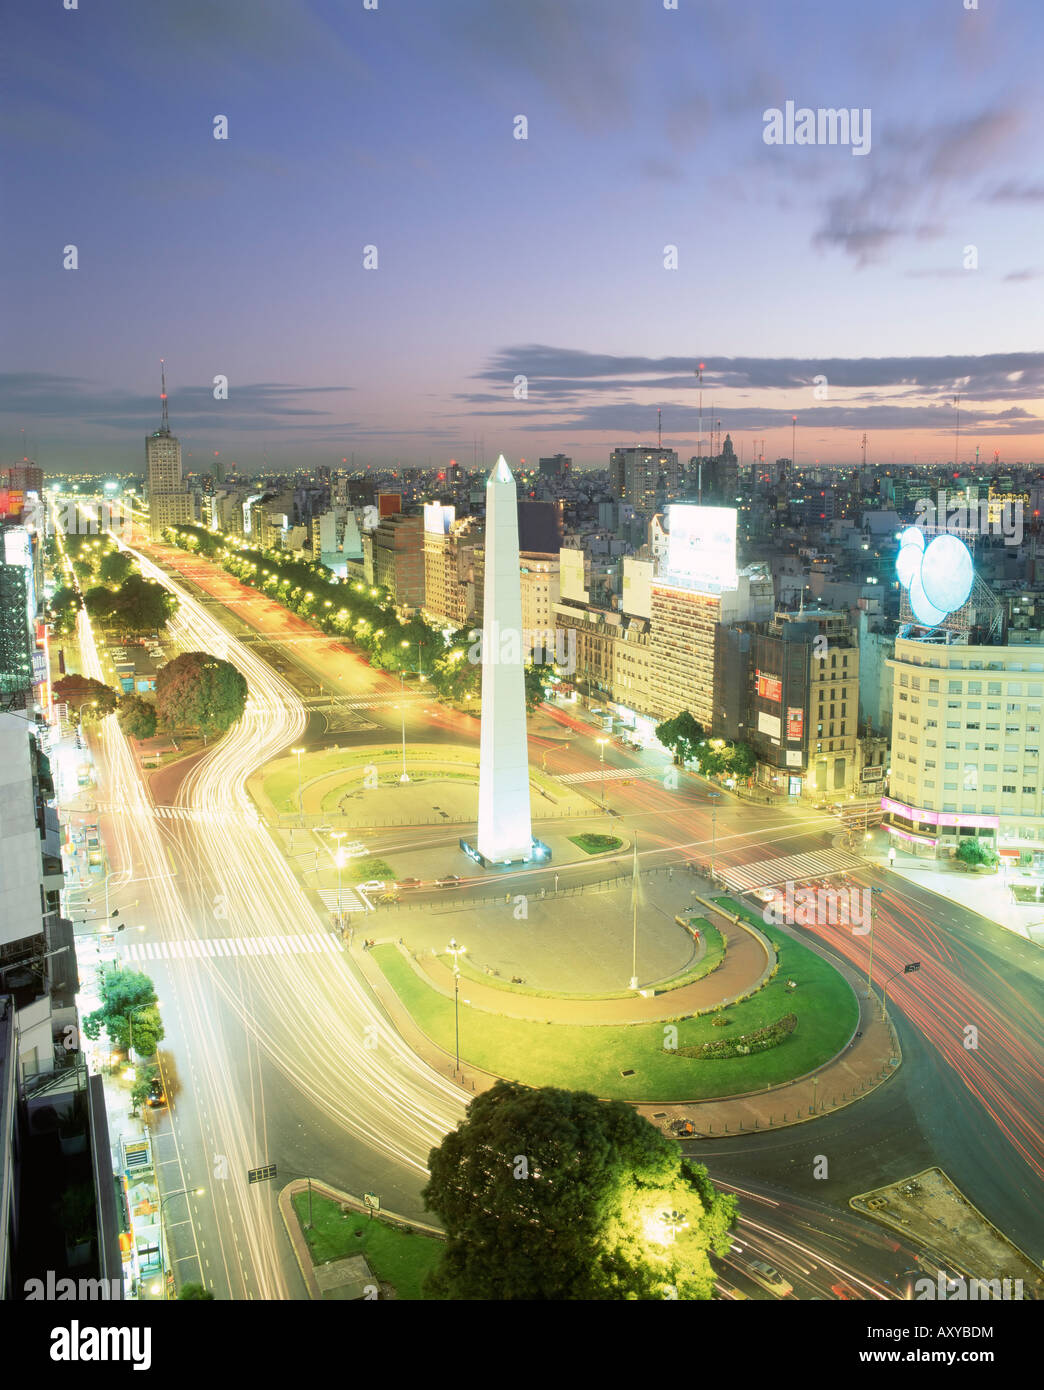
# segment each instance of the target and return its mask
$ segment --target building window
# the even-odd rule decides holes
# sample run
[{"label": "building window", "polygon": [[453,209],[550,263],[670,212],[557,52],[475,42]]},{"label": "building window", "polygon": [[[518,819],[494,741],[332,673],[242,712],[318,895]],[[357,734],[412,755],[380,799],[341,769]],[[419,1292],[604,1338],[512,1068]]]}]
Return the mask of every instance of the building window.
[{"label": "building window", "polygon": [[1002,794],[1014,794],[1016,790],[1015,784],[1002,784]]}]

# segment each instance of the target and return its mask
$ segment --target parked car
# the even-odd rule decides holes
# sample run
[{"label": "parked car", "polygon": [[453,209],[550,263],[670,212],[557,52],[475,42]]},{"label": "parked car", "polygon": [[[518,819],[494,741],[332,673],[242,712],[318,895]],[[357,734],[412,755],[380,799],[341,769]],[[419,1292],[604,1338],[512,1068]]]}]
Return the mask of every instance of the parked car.
[{"label": "parked car", "polygon": [[462,881],[461,877],[457,875],[449,875],[436,880],[436,886],[442,888],[454,888],[459,886]]},{"label": "parked car", "polygon": [[358,888],[366,893],[376,893],[384,891],[387,886],[386,881],[371,880],[359,884]]},{"label": "parked car", "polygon": [[749,1276],[757,1283],[777,1297],[785,1297],[793,1293],[793,1286],[783,1278],[776,1269],[760,1259],[749,1262],[748,1270]]}]

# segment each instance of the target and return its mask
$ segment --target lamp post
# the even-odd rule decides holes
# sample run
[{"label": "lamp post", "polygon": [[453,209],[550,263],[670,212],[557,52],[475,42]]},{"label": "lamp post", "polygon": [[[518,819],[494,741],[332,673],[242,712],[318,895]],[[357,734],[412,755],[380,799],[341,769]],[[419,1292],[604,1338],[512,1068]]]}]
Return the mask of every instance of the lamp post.
[{"label": "lamp post", "polygon": [[905,965],[899,970],[894,971],[892,975],[886,980],[883,992],[882,1005],[882,1020],[887,1022],[887,992],[892,979],[900,973],[907,974],[919,972],[921,965],[921,961],[915,961]]},{"label": "lamp post", "polygon": [[306,750],[302,747],[294,747],[290,751],[297,756],[298,792],[298,797],[299,815],[303,826],[303,802],[302,779],[302,768],[301,757]]},{"label": "lamp post", "polygon": [[605,782],[604,759],[604,751],[607,740],[599,737],[596,741],[600,748],[601,784],[601,806],[604,811],[605,808]]},{"label": "lamp post", "polygon": [[456,1057],[455,1074],[460,1071],[459,1046],[459,988],[460,974],[458,957],[466,952],[466,948],[457,944],[454,937],[450,942],[446,951],[453,956],[455,1017],[455,1053]]},{"label": "lamp post", "polygon": [[[205,1194],[205,1189],[201,1187],[196,1189],[179,1189],[166,1194],[159,1193],[159,1209],[161,1232],[163,1227],[163,1202],[181,1195],[194,1195],[199,1197]],[[165,1288],[164,1294],[165,1300],[167,1296]]]},{"label": "lamp post", "polygon": [[347,832],[340,831],[331,833],[331,838],[337,842],[334,858],[338,873],[337,884],[337,899],[338,925],[340,925],[342,910],[341,888],[342,880],[342,870],[344,862],[344,852],[339,842],[344,838]]},{"label": "lamp post", "polygon": [[712,840],[710,866],[710,876],[713,884],[715,876],[716,834],[716,810],[717,804],[720,799],[721,794],[717,792],[709,792],[708,796],[711,802]]},{"label": "lamp post", "polygon": [[405,698],[404,673],[400,672],[400,679],[402,699],[401,710],[402,732],[402,772],[399,779],[400,784],[407,784],[410,780],[406,768],[406,745],[405,712],[406,705]]}]

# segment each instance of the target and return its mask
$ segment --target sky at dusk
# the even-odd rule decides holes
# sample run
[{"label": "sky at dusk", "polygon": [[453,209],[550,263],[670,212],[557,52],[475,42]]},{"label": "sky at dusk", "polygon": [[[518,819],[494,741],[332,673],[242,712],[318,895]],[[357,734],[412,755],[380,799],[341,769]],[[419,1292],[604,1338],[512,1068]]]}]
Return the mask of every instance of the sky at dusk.
[{"label": "sky at dusk", "polygon": [[[687,458],[698,445],[695,364],[704,361],[704,440],[717,419],[748,461],[758,437],[770,458],[790,454],[791,416],[797,414],[797,461],[855,462],[865,430],[872,463],[953,459],[955,391],[961,393],[961,459],[1044,460],[1044,167],[1043,4],[1038,0],[893,0],[867,5],[810,0],[598,0],[382,0],[370,11],[358,0],[77,0],[5,0],[0,125],[0,465],[33,456],[47,469],[142,470],[145,434],[159,425],[159,358],[166,358],[171,424],[193,469],[219,455],[249,471],[355,460],[357,466],[571,454],[579,466],[605,466],[611,447],[654,441],[661,406],[664,440]],[[795,105],[870,110],[870,147],[766,145],[764,111]],[[228,140],[213,139],[215,116],[228,117]],[[228,400],[213,399],[216,375],[228,377]],[[377,246],[378,268],[364,269],[363,247]],[[62,268],[67,245],[77,247],[78,269]],[[529,138],[513,138],[521,114]]]}]

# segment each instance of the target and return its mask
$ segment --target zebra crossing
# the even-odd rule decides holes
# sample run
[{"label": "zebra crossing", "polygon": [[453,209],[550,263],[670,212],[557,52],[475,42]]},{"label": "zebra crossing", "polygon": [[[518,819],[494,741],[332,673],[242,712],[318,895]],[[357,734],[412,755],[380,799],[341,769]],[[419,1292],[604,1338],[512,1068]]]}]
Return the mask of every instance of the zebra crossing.
[{"label": "zebra crossing", "polygon": [[[362,900],[352,888],[342,888],[340,895],[340,910],[346,912],[360,912],[372,910],[371,906]],[[318,893],[325,906],[330,913],[336,913],[338,909],[338,892],[334,889],[319,888]]]},{"label": "zebra crossing", "polygon": [[829,850],[768,859],[749,864],[722,868],[718,871],[729,889],[735,892],[746,892],[757,888],[778,886],[787,882],[798,882],[816,877],[823,877],[863,867],[863,860],[845,850]]},{"label": "zebra crossing", "polygon": [[127,946],[125,954],[129,961],[184,960],[260,956],[288,956],[309,954],[341,955],[341,949],[336,939],[330,934],[284,934],[280,935],[231,938],[207,938],[157,942],[132,943]]},{"label": "zebra crossing", "polygon": [[557,775],[556,780],[563,784],[573,784],[606,781],[661,777],[662,773],[655,769],[640,768],[624,769],[609,768],[604,770],[596,770]]}]

